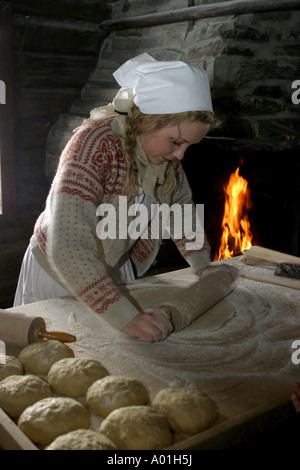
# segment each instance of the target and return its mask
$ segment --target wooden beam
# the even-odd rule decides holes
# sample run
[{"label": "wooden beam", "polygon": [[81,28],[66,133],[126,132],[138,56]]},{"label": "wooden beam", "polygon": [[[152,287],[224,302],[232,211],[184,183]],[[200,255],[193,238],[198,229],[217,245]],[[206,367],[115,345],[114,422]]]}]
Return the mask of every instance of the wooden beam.
[{"label": "wooden beam", "polygon": [[72,19],[84,21],[91,23],[98,24],[102,19],[109,18],[111,14],[111,7],[109,2],[101,0],[77,0],[73,1],[67,0],[25,0],[10,0],[10,3],[13,9],[13,13],[32,17],[36,16],[55,19],[63,18],[71,21]]},{"label": "wooden beam", "polygon": [[114,30],[121,30],[135,28],[141,28],[181,22],[230,15],[238,15],[250,13],[280,10],[294,8],[300,8],[300,0],[231,0],[218,3],[191,7],[171,11],[149,14],[141,16],[120,18],[113,20],[106,20],[100,23],[99,27],[108,32]]}]

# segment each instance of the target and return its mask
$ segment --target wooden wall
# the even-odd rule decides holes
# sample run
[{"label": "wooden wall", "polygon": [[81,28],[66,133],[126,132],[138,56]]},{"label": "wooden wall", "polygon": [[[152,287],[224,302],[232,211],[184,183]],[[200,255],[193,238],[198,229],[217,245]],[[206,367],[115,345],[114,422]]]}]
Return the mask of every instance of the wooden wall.
[{"label": "wooden wall", "polygon": [[80,95],[81,89],[96,65],[99,51],[105,34],[97,27],[101,21],[110,17],[110,10],[106,1],[92,0],[35,0],[12,0],[12,23],[15,135],[16,184],[17,198],[17,223],[6,227],[0,226],[0,308],[8,308],[12,303],[22,259],[30,238],[36,218],[43,209],[50,183],[45,176],[45,149],[48,130],[59,114],[69,107],[73,100]]}]

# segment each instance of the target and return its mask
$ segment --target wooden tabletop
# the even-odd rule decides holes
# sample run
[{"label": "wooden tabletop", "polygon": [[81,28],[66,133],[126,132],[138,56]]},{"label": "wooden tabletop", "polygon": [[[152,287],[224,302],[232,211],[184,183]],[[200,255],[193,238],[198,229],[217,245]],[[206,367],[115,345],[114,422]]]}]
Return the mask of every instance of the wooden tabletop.
[{"label": "wooden tabletop", "polygon": [[[176,449],[206,448],[213,447],[221,448],[230,446],[231,442],[258,427],[267,426],[270,420],[278,419],[282,414],[293,413],[290,399],[292,383],[300,378],[300,367],[292,362],[293,340],[300,340],[300,290],[254,280],[252,272],[263,273],[264,267],[246,267],[238,258],[227,262],[237,265],[245,273],[248,268],[251,272],[252,279],[241,277],[236,281],[234,291],[183,331],[173,334],[163,342],[151,344],[132,339],[108,326],[104,321],[72,297],[44,301],[21,307],[6,310],[44,317],[48,330],[61,330],[76,336],[77,340],[69,345],[77,356],[97,358],[113,374],[133,377],[143,381],[149,391],[151,399],[161,388],[178,386],[196,388],[210,395],[217,403],[220,414],[219,420],[212,428],[177,443],[171,448]],[[145,308],[151,308],[157,299],[170,296],[174,290],[190,285],[196,279],[188,268],[145,278],[124,287],[124,293],[130,296]]]}]

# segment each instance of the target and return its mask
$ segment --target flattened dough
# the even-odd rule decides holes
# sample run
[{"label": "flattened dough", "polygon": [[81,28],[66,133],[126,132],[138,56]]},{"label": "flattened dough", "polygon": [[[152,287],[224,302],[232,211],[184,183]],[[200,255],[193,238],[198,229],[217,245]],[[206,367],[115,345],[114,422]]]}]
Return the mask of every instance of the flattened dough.
[{"label": "flattened dough", "polygon": [[43,446],[47,446],[58,436],[77,429],[88,429],[90,424],[90,414],[85,406],[72,398],[66,397],[53,397],[51,398],[46,398],[25,409],[19,418],[18,425],[21,430],[26,434],[28,438],[38,445]]},{"label": "flattened dough", "polygon": [[108,375],[108,371],[102,366],[100,362],[94,359],[84,358],[65,358],[54,363],[50,368],[47,379],[50,386],[53,391],[60,395],[71,397],[80,397],[85,395],[88,389],[95,381]]},{"label": "flattened dough", "polygon": [[105,436],[99,432],[89,429],[79,429],[57,437],[45,450],[118,450],[114,443]]},{"label": "flattened dough", "polygon": [[3,380],[0,384],[0,406],[11,418],[18,418],[23,411],[29,406],[44,398],[53,396],[48,384],[42,378],[32,375],[12,375]]},{"label": "flattened dough", "polygon": [[172,444],[173,436],[166,418],[148,406],[130,406],[117,409],[110,413],[100,425],[100,432],[104,434],[115,443],[119,450],[160,450]]},{"label": "flattened dough", "polygon": [[70,357],[74,357],[74,353],[72,349],[68,346],[60,341],[54,340],[45,340],[40,342],[30,344],[24,348],[22,350],[19,355],[19,359],[20,359],[26,372],[33,374],[44,375],[48,374],[50,367],[57,361],[63,358]]},{"label": "flattened dough", "polygon": [[22,363],[19,359],[13,356],[7,355],[5,357],[5,363],[0,363],[0,381],[1,381],[7,377],[13,375],[23,375],[24,371]]},{"label": "flattened dough", "polygon": [[105,417],[114,410],[125,406],[142,405],[147,405],[149,401],[149,393],[145,386],[138,380],[131,378],[111,375],[97,381],[92,384],[87,393],[86,396],[87,403],[94,414]]},{"label": "flattened dough", "polygon": [[208,397],[196,390],[185,388],[166,388],[157,393],[152,402],[152,407],[157,411],[166,417],[172,430],[176,433],[181,434],[195,434],[211,426],[216,420],[218,415],[218,411],[214,402]]}]

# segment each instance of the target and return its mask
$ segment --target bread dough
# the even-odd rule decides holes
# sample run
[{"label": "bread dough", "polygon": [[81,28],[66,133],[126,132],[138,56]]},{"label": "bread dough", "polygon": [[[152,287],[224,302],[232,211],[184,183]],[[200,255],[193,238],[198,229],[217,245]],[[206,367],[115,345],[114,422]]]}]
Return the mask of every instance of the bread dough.
[{"label": "bread dough", "polygon": [[118,376],[114,376],[110,375],[93,383],[87,392],[86,397],[87,403],[94,414],[105,417],[114,410],[125,406],[142,405],[147,405],[149,401],[149,394],[147,389],[141,382],[136,379]]},{"label": "bread dough", "polygon": [[31,344],[22,349],[19,355],[19,359],[20,359],[26,372],[34,374],[42,375],[46,375],[52,365],[57,361],[63,358],[70,357],[74,357],[74,353],[72,349],[68,346],[60,341],[54,340],[43,340],[43,341]]},{"label": "bread dough", "polygon": [[79,429],[57,437],[45,450],[117,450],[115,444],[104,435],[99,432],[89,429]]},{"label": "bread dough", "polygon": [[1,381],[7,377],[13,375],[23,375],[24,372],[22,362],[17,358],[13,356],[7,355],[5,357],[5,363],[0,363],[0,381]]},{"label": "bread dough", "polygon": [[36,444],[42,446],[47,446],[58,436],[77,429],[88,429],[90,424],[90,415],[87,409],[84,405],[72,398],[66,397],[54,397],[50,398],[46,398],[25,409],[19,418],[18,425],[21,430]]},{"label": "bread dough", "polygon": [[129,406],[117,409],[110,413],[103,421],[100,426],[100,432],[104,434],[115,443],[119,450],[160,450],[172,444],[173,440],[173,436],[166,418],[157,412],[149,406]]},{"label": "bread dough", "polygon": [[42,399],[53,396],[48,384],[42,378],[32,375],[12,375],[0,382],[0,406],[11,418],[18,418],[23,411],[29,406]]},{"label": "bread dough", "polygon": [[181,434],[195,434],[209,427],[216,421],[218,414],[217,408],[214,402],[209,397],[204,395],[198,391],[186,388],[166,388],[157,393],[152,402],[151,406],[157,411],[166,417],[172,430],[176,433]]},{"label": "bread dough", "polygon": [[65,358],[54,363],[50,368],[47,379],[52,390],[58,394],[71,397],[80,397],[85,395],[88,389],[95,381],[108,375],[108,371],[102,366],[100,362],[94,359],[84,358]]}]

